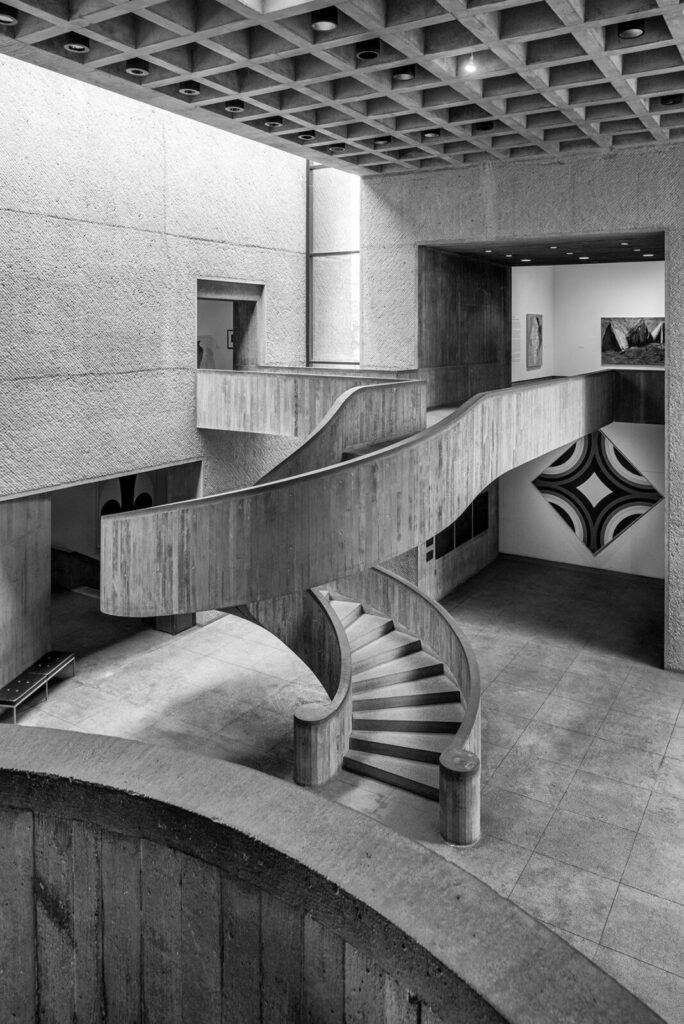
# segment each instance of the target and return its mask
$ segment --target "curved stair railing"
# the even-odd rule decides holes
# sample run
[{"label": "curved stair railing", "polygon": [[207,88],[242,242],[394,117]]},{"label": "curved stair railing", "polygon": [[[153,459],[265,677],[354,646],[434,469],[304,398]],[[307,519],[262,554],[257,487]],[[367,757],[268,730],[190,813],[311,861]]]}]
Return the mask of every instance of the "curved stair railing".
[{"label": "curved stair railing", "polygon": [[260,484],[272,482],[315,470],[339,462],[345,449],[364,443],[392,443],[424,430],[426,422],[426,382],[421,380],[408,380],[399,382],[375,383],[352,388],[338,397],[316,428],[293,453],[260,479]]},{"label": "curved stair railing", "polygon": [[238,605],[320,586],[387,560],[411,548],[455,520],[479,492],[506,471],[613,421],[614,373],[605,372],[511,388],[479,395],[431,428],[376,452],[341,464],[251,488],[103,518],[101,535],[102,609],[109,614],[136,616],[168,615]]},{"label": "curved stair railing", "polygon": [[330,702],[313,703],[299,708],[294,713],[294,782],[305,786],[320,785],[334,776],[339,770],[348,747],[352,724],[351,652],[346,632],[324,596],[314,588],[301,593],[254,603],[242,608],[252,619],[275,635],[303,661],[320,681]]},{"label": "curved stair railing", "polygon": [[445,609],[413,584],[384,567],[376,566],[366,572],[336,583],[341,593],[391,618],[395,626],[421,639],[430,651],[438,657],[458,684],[465,712],[454,738],[439,758],[439,786],[440,832],[447,841],[461,845],[471,845],[480,839],[480,730],[481,720],[479,671],[473,651]]}]

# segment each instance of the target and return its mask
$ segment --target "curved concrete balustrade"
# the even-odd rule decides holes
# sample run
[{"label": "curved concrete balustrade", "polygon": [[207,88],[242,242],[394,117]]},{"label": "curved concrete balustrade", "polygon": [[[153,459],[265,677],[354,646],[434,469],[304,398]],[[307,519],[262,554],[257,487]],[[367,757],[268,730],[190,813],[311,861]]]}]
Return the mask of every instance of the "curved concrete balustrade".
[{"label": "curved concrete balustrade", "polygon": [[198,370],[196,377],[197,409],[197,428],[231,431],[244,431],[294,437],[306,437],[316,428],[329,411],[334,402],[345,392],[361,384],[388,384],[387,378],[380,377],[360,378],[353,374],[316,374],[283,369],[278,371],[238,371]]},{"label": "curved concrete balustrade", "polygon": [[345,449],[364,443],[384,442],[388,444],[423,430],[426,424],[426,383],[417,379],[356,387],[346,392],[338,398],[316,429],[295,451],[261,479],[259,483],[271,482],[310,471],[339,462]]},{"label": "curved concrete balustrade", "polygon": [[174,614],[230,606],[301,591],[348,575],[404,552],[451,523],[487,485],[509,470],[614,420],[614,370],[572,378],[528,384],[479,395],[428,430],[370,455],[277,482],[185,502],[103,518],[101,547],[102,609],[110,614],[144,616]]},{"label": "curved concrete balustrade", "polygon": [[472,845],[480,839],[480,750],[481,700],[479,671],[474,653],[448,613],[435,601],[410,582],[381,566],[377,566],[364,573],[336,583],[344,594],[391,618],[396,627],[421,638],[431,652],[441,660],[457,682],[462,695],[465,714],[453,741],[440,757],[440,830],[444,839],[457,845]]},{"label": "curved concrete balustrade", "polygon": [[661,1019],[564,941],[464,871],[370,819],[289,784],[236,765],[125,740],[34,728],[0,726],[0,844],[3,856],[0,891],[4,927],[0,930],[0,990],[4,1019],[23,1024],[46,1018],[54,1022],[138,1020],[178,1024],[200,1021],[371,1021],[414,1024],[622,1024],[626,1021],[655,1024]]},{"label": "curved concrete balustrade", "polygon": [[254,603],[244,608],[250,617],[279,638],[308,666],[321,683],[331,702],[298,707],[294,715],[294,780],[301,785],[320,785],[334,776],[339,770],[348,747],[352,726],[351,652],[347,634],[325,598],[315,590]]}]

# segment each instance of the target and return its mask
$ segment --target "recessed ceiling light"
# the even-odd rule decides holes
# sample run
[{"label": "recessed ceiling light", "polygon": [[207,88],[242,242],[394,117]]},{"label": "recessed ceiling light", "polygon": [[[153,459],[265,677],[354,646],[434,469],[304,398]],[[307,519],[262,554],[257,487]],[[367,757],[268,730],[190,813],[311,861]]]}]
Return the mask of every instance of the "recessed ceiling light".
[{"label": "recessed ceiling light", "polygon": [[374,148],[381,148],[386,146],[391,143],[391,138],[388,136],[381,136],[383,137],[378,137],[373,140],[373,144]]},{"label": "recessed ceiling light", "polygon": [[641,252],[641,248],[635,248],[633,251],[636,253],[640,253]]},{"label": "recessed ceiling light", "polygon": [[132,77],[145,77],[149,75],[149,62],[140,58],[132,58],[126,61],[125,72]]},{"label": "recessed ceiling light", "polygon": [[400,68],[393,69],[392,74],[392,78],[396,81],[411,81],[415,79],[416,75],[416,67],[414,63]]},{"label": "recessed ceiling light", "polygon": [[370,39],[357,44],[355,52],[358,60],[367,61],[375,59],[379,56],[380,48],[380,43],[379,39]]},{"label": "recessed ceiling light", "polygon": [[18,16],[16,10],[13,8],[4,4],[0,4],[0,25],[5,26],[13,26],[18,24]]},{"label": "recessed ceiling light", "polygon": [[621,245],[619,246],[627,247],[631,245],[631,243],[627,241],[623,241],[619,243]]},{"label": "recessed ceiling light", "polygon": [[473,123],[473,130],[480,132],[485,132],[493,130],[494,126],[494,120],[486,120]]},{"label": "recessed ceiling light", "polygon": [[574,251],[566,251],[566,253],[565,254],[569,256],[570,255],[574,255]]},{"label": "recessed ceiling light", "polygon": [[316,137],[316,133],[310,130],[308,131],[304,131],[299,133],[297,137],[299,141],[306,142],[314,141]]},{"label": "recessed ceiling light", "polygon": [[513,254],[508,253],[504,255],[506,255],[506,258],[512,258]]},{"label": "recessed ceiling light", "polygon": [[189,81],[181,84],[178,87],[178,91],[182,96],[191,97],[200,95],[201,89],[200,84],[194,81]]},{"label": "recessed ceiling light", "polygon": [[90,41],[86,38],[75,33],[71,33],[67,36],[63,46],[64,50],[70,53],[79,54],[84,54],[90,52]]},{"label": "recessed ceiling light", "polygon": [[314,31],[323,32],[330,32],[335,30],[338,26],[338,13],[335,7],[328,7],[311,14],[311,26]]},{"label": "recessed ceiling light", "polygon": [[274,129],[283,127],[283,121],[282,117],[278,116],[270,116],[264,120],[264,126],[270,129]]},{"label": "recessed ceiling light", "polygon": [[683,101],[684,97],[681,93],[677,94],[671,94],[660,98],[661,105],[670,106],[680,105]]},{"label": "recessed ceiling light", "polygon": [[227,101],[224,109],[229,113],[243,113],[245,109],[245,105],[244,101],[237,99],[232,99]]},{"label": "recessed ceiling light", "polygon": [[530,263],[532,259],[528,258],[523,258],[522,257],[521,262],[526,263]]},{"label": "recessed ceiling light", "polygon": [[652,258],[654,257],[654,253],[644,253],[642,258]]},{"label": "recessed ceiling light", "polygon": [[473,53],[471,53],[467,61],[463,67],[464,72],[468,74],[474,74],[477,70],[477,66],[474,59]]},{"label": "recessed ceiling light", "polygon": [[553,245],[549,247],[551,251],[552,250],[557,250],[559,246]]},{"label": "recessed ceiling light", "polygon": [[484,249],[484,253],[489,254],[490,254],[494,251],[490,249],[486,249],[485,251]]},{"label": "recessed ceiling light", "polygon": [[579,259],[581,261],[587,261],[591,258],[588,256],[580,256]]},{"label": "recessed ceiling light", "polygon": [[425,140],[430,140],[434,139],[439,138],[441,134],[441,130],[436,127],[427,129],[422,132],[422,138]]},{"label": "recessed ceiling light", "polygon": [[333,155],[337,155],[343,153],[346,149],[346,145],[343,143],[334,143],[328,146],[328,153]]},{"label": "recessed ceiling light", "polygon": [[639,19],[629,22],[618,24],[617,29],[617,34],[620,39],[632,39],[639,38],[645,34],[645,23],[643,19]]}]

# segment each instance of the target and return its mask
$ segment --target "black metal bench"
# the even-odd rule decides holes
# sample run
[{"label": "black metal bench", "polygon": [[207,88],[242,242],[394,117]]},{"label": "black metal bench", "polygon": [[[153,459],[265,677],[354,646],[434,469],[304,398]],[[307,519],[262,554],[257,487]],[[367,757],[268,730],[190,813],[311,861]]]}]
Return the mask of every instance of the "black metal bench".
[{"label": "black metal bench", "polygon": [[73,676],[75,672],[75,656],[71,653],[56,651],[52,651],[47,653],[31,666],[0,689],[0,708],[11,708],[13,712],[13,721],[16,726],[17,708],[42,687],[45,686],[45,700],[47,700],[49,681],[71,667]]}]

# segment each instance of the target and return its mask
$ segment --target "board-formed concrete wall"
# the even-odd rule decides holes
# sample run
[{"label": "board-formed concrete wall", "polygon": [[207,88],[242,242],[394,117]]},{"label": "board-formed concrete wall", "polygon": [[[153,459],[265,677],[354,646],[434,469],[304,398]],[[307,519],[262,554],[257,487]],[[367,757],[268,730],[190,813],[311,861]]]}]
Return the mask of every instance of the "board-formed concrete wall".
[{"label": "board-formed concrete wall", "polygon": [[[12,99],[3,114],[0,149],[0,313],[0,413],[4,436],[0,454],[0,498],[201,458],[206,452],[195,422],[196,280],[210,278],[263,283],[266,324],[263,361],[284,365],[305,363],[305,161],[287,154],[5,56],[0,56],[0,89]],[[218,454],[213,443],[203,486],[209,491],[226,479],[247,483],[240,466],[250,463],[241,451],[238,466],[231,468],[231,446],[225,442]],[[266,469],[279,459],[265,459]]]},{"label": "board-formed concrete wall", "polygon": [[487,165],[459,170],[364,179],[361,198],[362,222],[364,365],[376,367],[415,365],[417,350],[417,245],[423,243],[512,240],[659,229],[666,231],[666,316],[669,338],[666,367],[666,543],[665,566],[666,592],[666,665],[684,670],[684,401],[684,150],[679,145],[663,148],[654,147],[628,153],[612,153],[597,157]]}]

